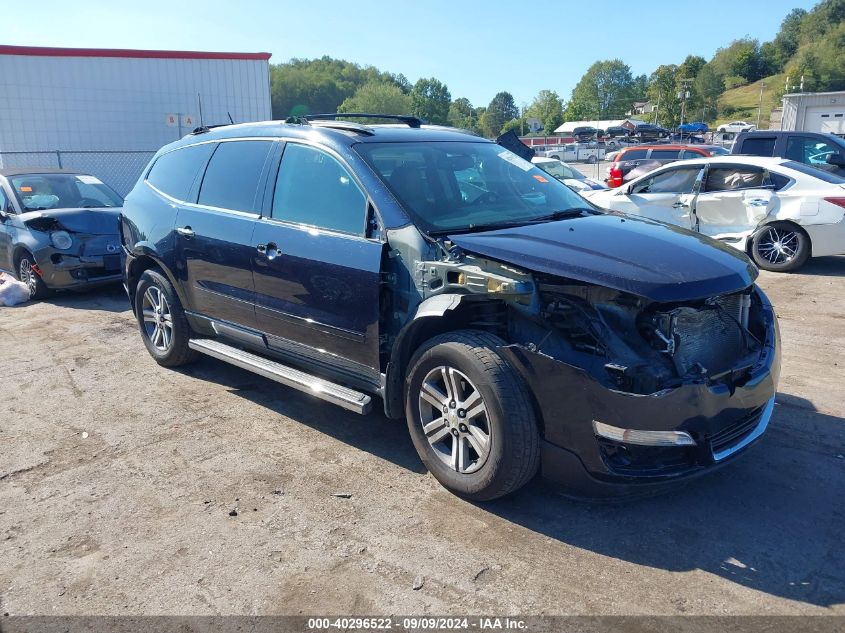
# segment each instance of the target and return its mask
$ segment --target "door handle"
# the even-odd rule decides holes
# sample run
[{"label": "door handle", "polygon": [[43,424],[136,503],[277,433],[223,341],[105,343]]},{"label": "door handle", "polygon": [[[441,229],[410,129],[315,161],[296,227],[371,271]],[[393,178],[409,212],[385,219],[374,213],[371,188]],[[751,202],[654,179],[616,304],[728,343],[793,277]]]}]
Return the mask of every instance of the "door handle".
[{"label": "door handle", "polygon": [[758,207],[761,206],[767,206],[769,202],[768,200],[757,198],[759,199],[753,199],[748,201],[748,203],[752,206]]},{"label": "door handle", "polygon": [[259,244],[256,248],[258,252],[266,256],[270,260],[275,259],[280,253],[276,244],[272,242],[265,244]]},{"label": "door handle", "polygon": [[685,208],[689,207],[689,204],[685,203],[679,201],[679,202],[674,203],[671,207],[677,209],[680,208]]},{"label": "door handle", "polygon": [[176,228],[176,232],[180,235],[186,237],[190,237],[194,236],[194,232],[190,226]]}]

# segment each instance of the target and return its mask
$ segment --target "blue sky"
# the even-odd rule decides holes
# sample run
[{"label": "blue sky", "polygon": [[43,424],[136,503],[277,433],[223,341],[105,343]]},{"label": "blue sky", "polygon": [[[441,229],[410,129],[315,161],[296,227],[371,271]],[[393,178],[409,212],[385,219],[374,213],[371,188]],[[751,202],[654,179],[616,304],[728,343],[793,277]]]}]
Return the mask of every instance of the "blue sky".
[{"label": "blue sky", "polygon": [[704,4],[690,0],[640,0],[634,3],[615,0],[511,2],[500,0],[332,1],[229,1],[158,0],[130,1],[4,0],[0,32],[0,43],[43,46],[171,49],[273,53],[271,63],[328,55],[406,75],[412,81],[433,75],[447,84],[453,97],[465,96],[475,105],[486,105],[496,92],[508,90],[519,104],[529,103],[540,89],[554,89],[565,99],[590,64],[599,59],[621,58],[635,74],[649,73],[662,63],[680,63],[688,53],[710,58],[717,48],[746,35],[765,41],[774,37],[784,16],[794,7],[811,8],[817,0],[711,0]]}]

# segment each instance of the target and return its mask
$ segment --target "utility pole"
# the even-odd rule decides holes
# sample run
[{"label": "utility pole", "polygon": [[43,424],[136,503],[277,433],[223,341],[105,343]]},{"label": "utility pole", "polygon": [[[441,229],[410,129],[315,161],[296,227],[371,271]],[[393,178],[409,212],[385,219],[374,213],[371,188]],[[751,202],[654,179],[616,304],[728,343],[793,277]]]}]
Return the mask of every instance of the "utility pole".
[{"label": "utility pole", "polygon": [[[691,79],[680,79],[681,89],[677,94],[678,98],[682,100],[681,118],[679,127],[683,125],[684,121],[686,100],[690,97],[689,87],[693,80]],[[681,140],[683,140],[683,133],[681,130]]]},{"label": "utility pole", "polygon": [[761,82],[760,93],[758,107],[757,123],[756,126],[758,130],[760,127],[761,116],[761,112],[763,96],[764,89],[766,86],[765,82]]}]

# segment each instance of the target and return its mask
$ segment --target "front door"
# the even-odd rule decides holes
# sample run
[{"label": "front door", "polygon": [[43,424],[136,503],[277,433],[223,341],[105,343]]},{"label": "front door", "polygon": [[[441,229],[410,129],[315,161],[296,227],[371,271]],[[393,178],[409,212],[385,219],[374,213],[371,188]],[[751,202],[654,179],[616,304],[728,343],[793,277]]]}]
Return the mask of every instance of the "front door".
[{"label": "front door", "polygon": [[183,286],[191,310],[217,320],[226,321],[249,328],[256,328],[254,303],[255,296],[252,272],[253,234],[261,205],[265,180],[270,167],[275,142],[270,140],[232,140],[219,143],[212,155],[200,184],[196,203],[186,203],[179,207],[176,219],[176,249]]},{"label": "front door", "polygon": [[692,228],[691,210],[694,187],[702,172],[701,165],[686,165],[664,169],[632,186],[630,193],[626,195],[614,196],[614,209],[620,211],[646,217],[686,228]]},{"label": "front door", "polygon": [[0,187],[0,270],[4,270],[13,271],[14,265],[12,261],[12,233],[14,230],[12,226],[14,213],[11,202],[7,196],[1,184]]},{"label": "front door", "polygon": [[280,351],[306,356],[334,367],[346,367],[354,373],[377,370],[379,366],[378,334],[380,270],[383,243],[367,235],[367,196],[349,169],[330,152],[310,145],[288,142],[284,149],[270,204],[265,205],[266,213],[257,223],[253,238],[254,274],[258,325],[268,336],[268,344]]},{"label": "front door", "polygon": [[711,237],[732,236],[750,234],[777,205],[778,199],[765,169],[759,167],[744,165],[721,165],[708,168],[700,193],[695,200],[694,209],[694,227],[702,233]]}]

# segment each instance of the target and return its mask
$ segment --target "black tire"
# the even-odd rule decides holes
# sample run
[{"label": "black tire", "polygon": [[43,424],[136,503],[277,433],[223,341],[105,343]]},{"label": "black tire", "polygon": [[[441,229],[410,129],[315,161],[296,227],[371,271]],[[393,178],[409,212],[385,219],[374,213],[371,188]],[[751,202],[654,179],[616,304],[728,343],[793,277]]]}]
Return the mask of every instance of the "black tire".
[{"label": "black tire", "polygon": [[[787,222],[773,222],[763,226],[754,234],[750,247],[751,256],[757,265],[762,269],[774,272],[792,272],[803,266],[809,258],[812,250],[811,241],[806,232],[800,226]],[[790,250],[792,254],[776,252],[772,246],[779,243]]]},{"label": "black tire", "polygon": [[17,259],[15,266],[15,273],[18,280],[26,284],[30,290],[30,299],[43,299],[48,298],[54,294],[54,291],[47,287],[40,275],[36,271],[38,268],[34,257],[28,251],[24,251]]},{"label": "black tire", "polygon": [[[488,501],[507,495],[522,487],[538,472],[540,457],[540,436],[531,397],[522,377],[494,350],[505,343],[501,339],[483,331],[461,330],[438,336],[425,343],[412,358],[405,384],[405,398],[406,418],[412,440],[421,459],[433,476],[445,487],[459,496],[474,501]],[[432,404],[421,406],[421,389],[429,376],[437,376],[441,368],[448,368],[451,375],[459,375],[457,387],[461,392],[456,412],[449,413],[451,421],[443,421],[431,437],[446,432],[440,444],[432,444],[423,428],[425,416],[440,416],[440,409]],[[464,443],[468,466],[463,473],[448,464],[450,446],[454,460],[455,442]],[[479,396],[485,412],[470,421],[469,410],[460,417],[462,403],[475,397],[475,391]],[[471,433],[465,433],[467,425],[474,426],[471,431],[486,429],[488,438],[484,457],[476,450]],[[449,398],[452,394],[441,389],[441,394]],[[443,414],[440,420],[446,420],[448,414]],[[456,405],[443,401],[444,406]]]},{"label": "black tire", "polygon": [[[197,360],[199,353],[188,347],[191,331],[180,302],[171,283],[158,269],[148,269],[141,275],[135,293],[136,318],[143,341],[149,352],[159,365],[167,367],[175,367],[191,363]],[[155,310],[156,300],[163,297],[165,302],[161,311]],[[145,320],[153,316],[153,321]],[[165,333],[169,328],[169,336]]]}]

